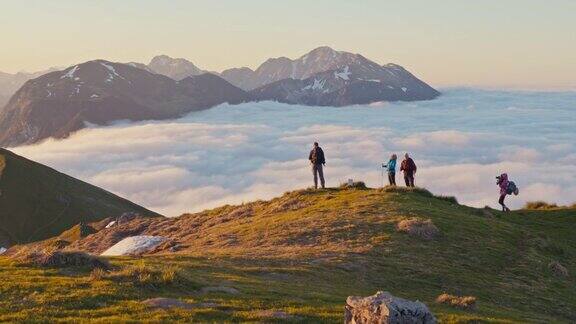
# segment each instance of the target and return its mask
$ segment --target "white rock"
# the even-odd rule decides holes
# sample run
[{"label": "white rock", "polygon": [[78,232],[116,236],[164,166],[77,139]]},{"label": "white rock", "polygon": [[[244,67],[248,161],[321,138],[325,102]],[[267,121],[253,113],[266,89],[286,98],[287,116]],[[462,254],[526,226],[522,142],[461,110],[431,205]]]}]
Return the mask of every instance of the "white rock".
[{"label": "white rock", "polygon": [[151,250],[166,240],[164,237],[156,236],[144,236],[135,236],[126,238],[117,243],[105,251],[100,255],[105,256],[119,256],[139,254],[144,253]]}]

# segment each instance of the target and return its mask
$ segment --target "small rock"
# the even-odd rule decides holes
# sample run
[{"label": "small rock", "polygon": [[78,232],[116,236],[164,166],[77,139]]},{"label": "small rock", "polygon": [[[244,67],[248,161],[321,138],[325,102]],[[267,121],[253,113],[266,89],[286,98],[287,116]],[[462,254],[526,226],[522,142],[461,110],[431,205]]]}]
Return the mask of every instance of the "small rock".
[{"label": "small rock", "polygon": [[213,292],[222,293],[232,294],[234,295],[239,294],[239,291],[236,289],[232,287],[220,286],[214,286],[212,287],[206,287],[202,288],[200,292],[203,293],[209,293]]},{"label": "small rock", "polygon": [[153,308],[168,309],[173,308],[177,308],[190,309],[194,307],[193,305],[182,301],[177,299],[167,298],[151,298],[153,299],[148,299],[144,301],[143,300],[143,304]]},{"label": "small rock", "polygon": [[558,277],[567,278],[569,275],[567,268],[565,267],[557,261],[551,261],[548,266],[551,271]]},{"label": "small rock", "polygon": [[347,298],[345,309],[345,324],[359,324],[378,323],[397,324],[412,323],[435,324],[436,320],[434,316],[424,304],[418,301],[414,302],[396,297],[387,292],[379,292],[372,296],[364,297],[351,296]]}]

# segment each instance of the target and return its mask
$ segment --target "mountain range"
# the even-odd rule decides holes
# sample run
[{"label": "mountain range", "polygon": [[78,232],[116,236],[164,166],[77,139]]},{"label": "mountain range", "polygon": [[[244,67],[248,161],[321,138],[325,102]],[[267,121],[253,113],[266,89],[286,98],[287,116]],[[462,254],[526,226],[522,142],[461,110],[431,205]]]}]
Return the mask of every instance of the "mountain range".
[{"label": "mountain range", "polygon": [[229,69],[220,73],[208,72],[181,58],[174,59],[165,55],[155,56],[148,65],[136,62],[124,63],[115,63],[103,60],[95,60],[72,66],[61,71],[53,71],[42,75],[32,74],[4,79],[3,93],[8,93],[20,83],[26,81],[0,111],[0,146],[13,146],[35,143],[47,138],[64,138],[89,124],[104,125],[117,120],[128,120],[132,121],[177,118],[189,112],[205,109],[224,103],[237,104],[242,102],[271,100],[291,104],[327,106],[342,106],[387,101],[409,101],[433,99],[439,95],[437,91],[399,65],[394,64],[380,65],[359,54],[337,51],[327,47],[320,47],[294,60],[284,57],[268,59],[255,70],[247,68]]}]

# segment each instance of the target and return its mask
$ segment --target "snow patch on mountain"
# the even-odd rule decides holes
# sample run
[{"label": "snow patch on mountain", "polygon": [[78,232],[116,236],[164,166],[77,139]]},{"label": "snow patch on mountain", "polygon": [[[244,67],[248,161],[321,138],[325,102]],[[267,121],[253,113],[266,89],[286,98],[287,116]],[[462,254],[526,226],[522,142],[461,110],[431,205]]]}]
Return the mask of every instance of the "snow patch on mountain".
[{"label": "snow patch on mountain", "polygon": [[105,251],[100,255],[105,256],[119,256],[132,255],[144,253],[149,251],[165,241],[166,241],[166,238],[158,236],[149,236],[144,235],[140,236],[127,237]]},{"label": "snow patch on mountain", "polygon": [[311,84],[302,89],[305,90],[319,90],[323,89],[326,82],[326,79],[320,79],[322,80],[315,79],[314,80],[313,84]]},{"label": "snow patch on mountain", "polygon": [[75,74],[79,67],[78,65],[77,65],[72,68],[66,73],[59,78],[62,79],[68,78],[73,79]]},{"label": "snow patch on mountain", "polygon": [[348,81],[351,74],[351,73],[349,70],[349,66],[345,66],[342,72],[337,72],[339,71],[334,72],[334,76],[337,78],[339,78]]},{"label": "snow patch on mountain", "polygon": [[117,73],[114,67],[105,63],[101,62],[101,65],[105,67],[109,72],[108,77],[105,81],[105,82],[109,83],[113,82],[114,78],[117,77],[126,80],[124,77]]}]

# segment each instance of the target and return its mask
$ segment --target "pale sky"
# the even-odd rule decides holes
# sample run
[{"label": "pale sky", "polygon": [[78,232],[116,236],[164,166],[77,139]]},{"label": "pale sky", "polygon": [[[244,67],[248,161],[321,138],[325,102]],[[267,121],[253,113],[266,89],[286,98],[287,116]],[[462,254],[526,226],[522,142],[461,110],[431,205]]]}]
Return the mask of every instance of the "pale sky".
[{"label": "pale sky", "polygon": [[283,1],[261,0],[173,0],[169,1],[129,0],[56,0],[52,1],[0,0],[0,71],[9,72],[42,70],[52,66],[66,66],[97,58],[121,62],[135,61],[147,63],[154,55],[162,54],[189,59],[203,69],[219,71],[231,67],[249,66],[253,69],[269,57],[285,56],[295,58],[318,46],[327,45],[336,49],[359,53],[381,64],[392,62],[402,65],[433,86],[471,86],[540,89],[576,89],[576,0],[570,0],[393,0],[295,0]]}]

